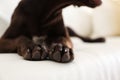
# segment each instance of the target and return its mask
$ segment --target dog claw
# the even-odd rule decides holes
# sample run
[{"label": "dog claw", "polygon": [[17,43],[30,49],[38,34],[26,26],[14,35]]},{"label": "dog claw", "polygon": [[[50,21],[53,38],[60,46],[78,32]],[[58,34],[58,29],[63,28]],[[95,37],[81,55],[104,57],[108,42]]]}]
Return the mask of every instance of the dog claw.
[{"label": "dog claw", "polygon": [[70,56],[69,53],[65,53],[67,54],[64,54],[62,58],[62,62],[68,62],[70,60]]},{"label": "dog claw", "polygon": [[55,52],[53,55],[53,59],[56,61],[61,61],[61,56],[60,52]]},{"label": "dog claw", "polygon": [[[51,60],[57,61],[58,62],[62,62],[63,63],[71,61],[73,56],[73,53],[70,54],[70,49],[66,47],[61,44],[56,45],[58,44],[54,45],[54,47],[51,47],[54,48],[54,52],[53,49],[50,50],[52,50],[50,56]],[[72,55],[71,56],[71,54],[72,54]]]},{"label": "dog claw", "polygon": [[[21,53],[24,58],[24,59],[29,60],[42,60],[46,58],[47,54],[46,48],[38,46],[39,45],[25,45],[27,46],[23,46],[19,49],[18,48],[19,53]],[[23,49],[22,47],[23,47],[25,48]],[[20,49],[21,49],[21,50],[20,51]]]},{"label": "dog claw", "polygon": [[30,50],[28,48],[27,50],[24,55],[23,54],[24,59],[30,60],[31,58]]},{"label": "dog claw", "polygon": [[39,51],[37,51],[32,54],[32,59],[35,60],[40,60],[40,56],[41,56]]}]

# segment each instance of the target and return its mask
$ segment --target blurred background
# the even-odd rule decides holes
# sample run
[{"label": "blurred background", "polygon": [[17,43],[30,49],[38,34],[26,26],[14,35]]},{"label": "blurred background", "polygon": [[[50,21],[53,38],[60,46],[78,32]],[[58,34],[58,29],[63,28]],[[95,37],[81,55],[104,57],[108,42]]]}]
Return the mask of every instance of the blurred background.
[{"label": "blurred background", "polygon": [[[86,6],[78,7],[72,6],[72,5],[64,9],[63,10],[63,16],[65,24],[65,25],[70,27],[80,35],[88,37],[88,36],[91,37],[98,37],[102,36],[105,37],[116,36],[120,36],[120,0],[102,0],[103,2],[103,4],[102,5],[98,7],[93,9],[92,8],[84,7]],[[0,37],[8,27],[9,25],[11,16],[15,8],[19,2],[21,0],[0,0]]]}]

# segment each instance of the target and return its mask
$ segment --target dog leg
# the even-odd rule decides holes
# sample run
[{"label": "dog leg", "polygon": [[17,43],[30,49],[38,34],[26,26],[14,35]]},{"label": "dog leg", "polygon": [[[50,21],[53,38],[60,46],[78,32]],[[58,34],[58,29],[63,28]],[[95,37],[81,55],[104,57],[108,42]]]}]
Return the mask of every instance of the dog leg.
[{"label": "dog leg", "polygon": [[48,42],[51,42],[49,54],[49,58],[54,61],[60,62],[64,63],[72,61],[74,58],[72,48],[72,44],[69,38],[65,37],[60,37],[56,38],[52,38],[51,41]]},{"label": "dog leg", "polygon": [[61,21],[59,21],[56,25],[52,26],[51,27],[51,28],[48,32],[47,38],[46,39],[46,43],[48,47],[49,51],[49,56],[50,60],[52,60],[58,62],[64,63],[72,61],[74,58],[73,51],[72,50],[73,46],[68,33],[65,27],[64,26],[62,19]]},{"label": "dog leg", "polygon": [[68,32],[70,36],[72,36],[80,38],[82,41],[91,43],[95,43],[100,42],[98,43],[103,42],[105,42],[105,38],[101,37],[94,39],[92,39],[88,37],[83,37],[79,35],[76,33],[75,34],[75,30],[74,32],[71,28],[67,27]]},{"label": "dog leg", "polygon": [[16,52],[20,55],[23,56],[24,59],[31,60],[42,60],[46,58],[47,54],[47,50],[45,45],[43,44],[35,44],[33,41],[26,37],[22,36],[14,39],[0,39],[0,51],[1,53]]},{"label": "dog leg", "polygon": [[0,39],[0,53],[5,53],[16,52],[16,41],[12,39]]},{"label": "dog leg", "polygon": [[46,45],[42,42],[41,44],[40,42],[36,44],[35,42],[25,37],[21,37],[17,40],[20,45],[17,46],[17,51],[19,55],[23,56],[24,59],[31,60],[42,60],[46,59],[48,53],[47,50]]}]

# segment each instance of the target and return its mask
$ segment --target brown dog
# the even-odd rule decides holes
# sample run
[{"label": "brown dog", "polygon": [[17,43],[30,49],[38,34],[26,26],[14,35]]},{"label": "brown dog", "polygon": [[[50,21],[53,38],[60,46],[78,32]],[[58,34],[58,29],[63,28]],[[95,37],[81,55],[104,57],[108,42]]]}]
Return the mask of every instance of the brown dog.
[{"label": "brown dog", "polygon": [[[62,14],[62,10],[63,8],[72,4],[78,6],[86,5],[86,6],[94,8],[95,7],[100,5],[102,1],[98,0],[21,0],[19,4],[15,10],[14,13],[12,17],[11,23],[9,27],[0,40],[0,52],[5,52],[3,53],[10,52],[18,52],[19,54],[20,55],[24,57],[24,59],[31,60],[43,60],[48,59],[53,60],[59,62],[69,62],[73,60],[74,58],[72,50],[72,43],[69,36],[69,31],[71,36],[77,36],[85,41],[92,42],[92,40],[84,38],[81,37],[76,34],[70,29],[66,29],[63,22]],[[98,39],[99,42],[102,39]]]}]

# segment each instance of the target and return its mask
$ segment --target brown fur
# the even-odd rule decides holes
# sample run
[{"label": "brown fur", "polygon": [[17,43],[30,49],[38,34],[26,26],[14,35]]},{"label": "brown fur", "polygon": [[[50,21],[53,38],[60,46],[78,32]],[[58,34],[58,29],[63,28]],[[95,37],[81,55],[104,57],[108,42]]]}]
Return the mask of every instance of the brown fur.
[{"label": "brown fur", "polygon": [[[71,4],[79,6],[85,5],[89,7],[95,7],[101,4],[102,3],[97,0],[55,0],[21,0],[19,4],[15,10],[12,17],[10,26],[9,27],[0,40],[0,52],[17,52],[26,59],[31,60],[43,60],[48,59],[53,60],[59,62],[69,62],[73,60],[74,58],[72,50],[72,43],[70,39],[68,31],[70,31],[71,30],[67,30],[64,25],[62,15],[62,9],[67,6],[71,5]],[[33,38],[34,36],[41,37],[34,41]]]}]

